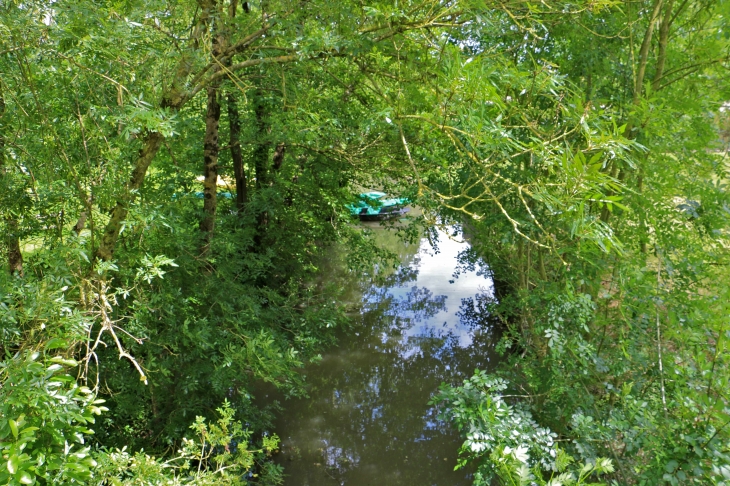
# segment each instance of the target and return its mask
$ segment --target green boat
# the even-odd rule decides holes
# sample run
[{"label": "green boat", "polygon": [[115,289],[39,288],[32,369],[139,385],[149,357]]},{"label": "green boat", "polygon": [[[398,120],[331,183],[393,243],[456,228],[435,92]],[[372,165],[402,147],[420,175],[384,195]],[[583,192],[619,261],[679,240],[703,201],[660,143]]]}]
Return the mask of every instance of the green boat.
[{"label": "green boat", "polygon": [[353,204],[346,205],[352,216],[358,216],[361,221],[375,221],[397,217],[402,215],[409,211],[409,208],[405,207],[410,201],[406,198],[388,198],[386,193],[375,191],[360,194],[358,200]]}]

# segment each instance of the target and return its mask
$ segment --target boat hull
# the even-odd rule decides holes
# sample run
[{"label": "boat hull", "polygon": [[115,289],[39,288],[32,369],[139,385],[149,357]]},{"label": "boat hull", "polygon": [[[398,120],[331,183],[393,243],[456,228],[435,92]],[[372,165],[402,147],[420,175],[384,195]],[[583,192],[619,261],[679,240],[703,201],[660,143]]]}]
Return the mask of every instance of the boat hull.
[{"label": "boat hull", "polygon": [[389,208],[382,208],[387,211],[382,210],[376,214],[358,214],[360,221],[379,221],[396,218],[401,216],[405,214],[409,211],[409,208],[397,208],[393,209]]}]

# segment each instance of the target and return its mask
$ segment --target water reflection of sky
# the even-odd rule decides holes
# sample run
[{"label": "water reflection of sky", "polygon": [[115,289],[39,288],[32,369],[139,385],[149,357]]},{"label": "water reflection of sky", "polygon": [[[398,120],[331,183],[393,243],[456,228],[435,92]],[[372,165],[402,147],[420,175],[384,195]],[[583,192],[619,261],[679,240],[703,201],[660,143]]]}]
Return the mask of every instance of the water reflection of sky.
[{"label": "water reflection of sky", "polygon": [[485,278],[486,269],[478,265],[459,265],[459,257],[470,248],[460,235],[454,237],[439,230],[436,251],[426,238],[422,239],[417,253],[411,263],[406,267],[401,269],[394,280],[398,282],[396,286],[372,287],[364,295],[363,313],[382,306],[384,299],[390,299],[391,314],[401,320],[407,320],[410,325],[402,330],[401,339],[410,340],[412,345],[406,347],[409,354],[418,353],[417,341],[410,338],[425,337],[425,338],[456,337],[461,348],[472,345],[474,328],[471,322],[462,318],[465,312],[457,312],[463,304],[462,299],[482,299],[493,296],[493,286],[491,280]]},{"label": "water reflection of sky", "polygon": [[[438,419],[439,408],[427,404],[441,383],[459,383],[477,368],[488,369],[495,338],[485,318],[486,304],[490,301],[492,288],[484,268],[456,260],[458,256],[469,249],[468,244],[451,239],[439,232],[438,253],[432,249],[426,238],[417,247],[401,244],[397,251],[405,265],[388,278],[385,285],[363,284],[363,306],[351,333],[343,336],[338,347],[325,354],[321,363],[306,368],[309,398],[283,402],[285,411],[276,424],[276,432],[282,437],[282,450],[277,459],[285,468],[287,486],[342,485],[353,486],[376,485],[447,485],[452,486],[472,484],[469,470],[453,471],[460,439],[451,426]],[[391,238],[382,229],[376,237]]]}]

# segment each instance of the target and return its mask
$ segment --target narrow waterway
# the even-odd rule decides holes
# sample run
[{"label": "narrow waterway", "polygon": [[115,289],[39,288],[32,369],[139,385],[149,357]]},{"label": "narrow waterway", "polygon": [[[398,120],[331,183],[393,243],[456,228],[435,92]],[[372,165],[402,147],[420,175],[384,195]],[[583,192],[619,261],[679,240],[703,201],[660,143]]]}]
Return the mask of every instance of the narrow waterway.
[{"label": "narrow waterway", "polygon": [[437,407],[427,404],[441,383],[459,383],[477,368],[489,369],[495,366],[493,348],[497,339],[483,310],[484,304],[492,295],[492,284],[483,268],[458,265],[457,256],[468,248],[468,243],[452,239],[440,232],[437,253],[425,237],[416,245],[407,245],[397,240],[391,232],[373,224],[371,228],[379,240],[401,256],[401,267],[380,285],[358,281],[362,303],[361,310],[353,316],[353,328],[341,336],[338,346],[324,355],[321,362],[305,369],[309,398],[281,402],[284,410],[274,426],[283,441],[277,460],[285,469],[287,486],[367,485],[380,486],[471,485],[470,469],[454,471],[460,439],[450,425],[439,420]]}]

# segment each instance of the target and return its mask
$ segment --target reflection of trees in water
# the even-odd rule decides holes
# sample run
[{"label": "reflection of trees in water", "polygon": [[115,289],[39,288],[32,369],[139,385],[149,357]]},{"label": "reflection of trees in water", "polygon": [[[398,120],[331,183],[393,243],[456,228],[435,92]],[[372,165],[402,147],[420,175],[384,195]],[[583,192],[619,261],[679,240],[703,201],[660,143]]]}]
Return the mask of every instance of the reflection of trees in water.
[{"label": "reflection of trees in water", "polygon": [[[439,409],[425,405],[442,382],[457,384],[472,373],[475,367],[489,367],[489,351],[493,346],[492,336],[487,333],[477,334],[471,347],[459,347],[459,337],[452,334],[440,335],[433,328],[422,334],[404,339],[402,334],[416,323],[436,314],[444,308],[444,296],[435,296],[427,289],[414,288],[403,298],[395,298],[385,289],[375,289],[377,293],[388,296],[381,300],[373,298],[362,316],[359,336],[349,348],[340,350],[337,365],[325,363],[317,370],[317,376],[309,376],[311,401],[318,409],[327,411],[327,417],[318,424],[316,436],[321,438],[321,447],[313,453],[313,462],[322,462],[326,474],[347,484],[367,482],[354,478],[365,474],[384,484],[432,484],[445,473],[427,466],[424,461],[437,463],[448,469],[453,468],[458,441],[449,425],[437,419]],[[458,473],[453,474],[451,484],[460,484]],[[466,310],[460,312],[476,313],[479,307],[473,306]],[[462,484],[469,483],[464,473]],[[411,465],[405,457],[415,458]],[[289,420],[302,420],[293,416]]]},{"label": "reflection of trees in water", "polygon": [[[380,285],[392,286],[397,283],[402,276],[417,265],[419,258],[418,254],[423,242],[420,240],[408,242],[403,240],[397,231],[393,231],[380,227],[371,228],[371,234],[377,247],[396,256],[399,263],[399,267],[394,267],[384,260],[380,263],[376,263],[372,270],[356,276],[360,284],[365,286],[363,290],[368,286],[376,283]],[[396,275],[400,273],[400,277]]]},{"label": "reflection of trees in water", "polygon": [[493,295],[486,293],[481,293],[473,297],[463,298],[460,308],[456,313],[460,320],[461,324],[470,329],[485,328],[494,323],[494,318],[490,312],[490,307],[497,303]]},{"label": "reflection of trees in water", "polygon": [[432,291],[424,287],[417,287],[413,286],[402,298],[392,294],[389,289],[383,288],[373,289],[372,293],[368,294],[365,299],[364,312],[377,312],[382,315],[386,329],[392,329],[394,325],[396,329],[401,330],[412,327],[416,323],[424,322],[442,311],[446,311],[446,296],[440,295],[434,295]]},{"label": "reflection of trees in water", "polygon": [[[471,329],[472,345],[460,347],[460,336],[446,331],[436,319],[446,308],[446,295],[436,295],[427,287],[408,286],[417,279],[421,254],[413,247],[403,249],[403,265],[393,273],[381,276],[380,285],[362,282],[363,303],[356,335],[344,340],[341,348],[328,354],[319,366],[308,369],[309,398],[287,406],[278,428],[289,432],[292,437],[284,437],[282,459],[293,485],[313,485],[342,484],[356,486],[368,484],[397,485],[445,484],[458,485],[471,483],[468,472],[452,472],[460,441],[448,423],[438,420],[439,408],[427,404],[442,382],[456,385],[472,374],[475,368],[489,369],[492,350],[497,338],[490,332],[486,316],[489,300],[486,294],[464,299],[457,313],[462,328]],[[456,272],[461,273],[474,269],[484,271],[465,257]]]},{"label": "reflection of trees in water", "polygon": [[324,446],[321,450],[325,466],[330,470],[334,469],[340,471],[344,469],[349,469],[355,467],[359,464],[360,458],[349,451],[335,445],[330,445],[328,439],[324,438],[323,437],[322,442]]},{"label": "reflection of trees in water", "polygon": [[473,272],[478,276],[490,279],[492,278],[492,272],[487,264],[470,245],[468,247],[458,253],[456,266],[453,275],[454,278],[458,278],[462,274]]},{"label": "reflection of trees in water", "polygon": [[457,277],[461,274],[471,272],[476,272],[486,267],[481,260],[474,249],[470,246],[460,251],[457,257],[457,263],[454,272],[454,277]]},{"label": "reflection of trees in water", "polygon": [[385,290],[398,287],[404,287],[408,283],[416,280],[418,273],[418,265],[421,259],[414,252],[409,259],[408,264],[402,264],[396,269],[390,272],[381,272],[377,279],[377,286],[375,278],[370,280],[365,279],[360,283],[362,287],[362,292],[367,295],[374,290]]}]

